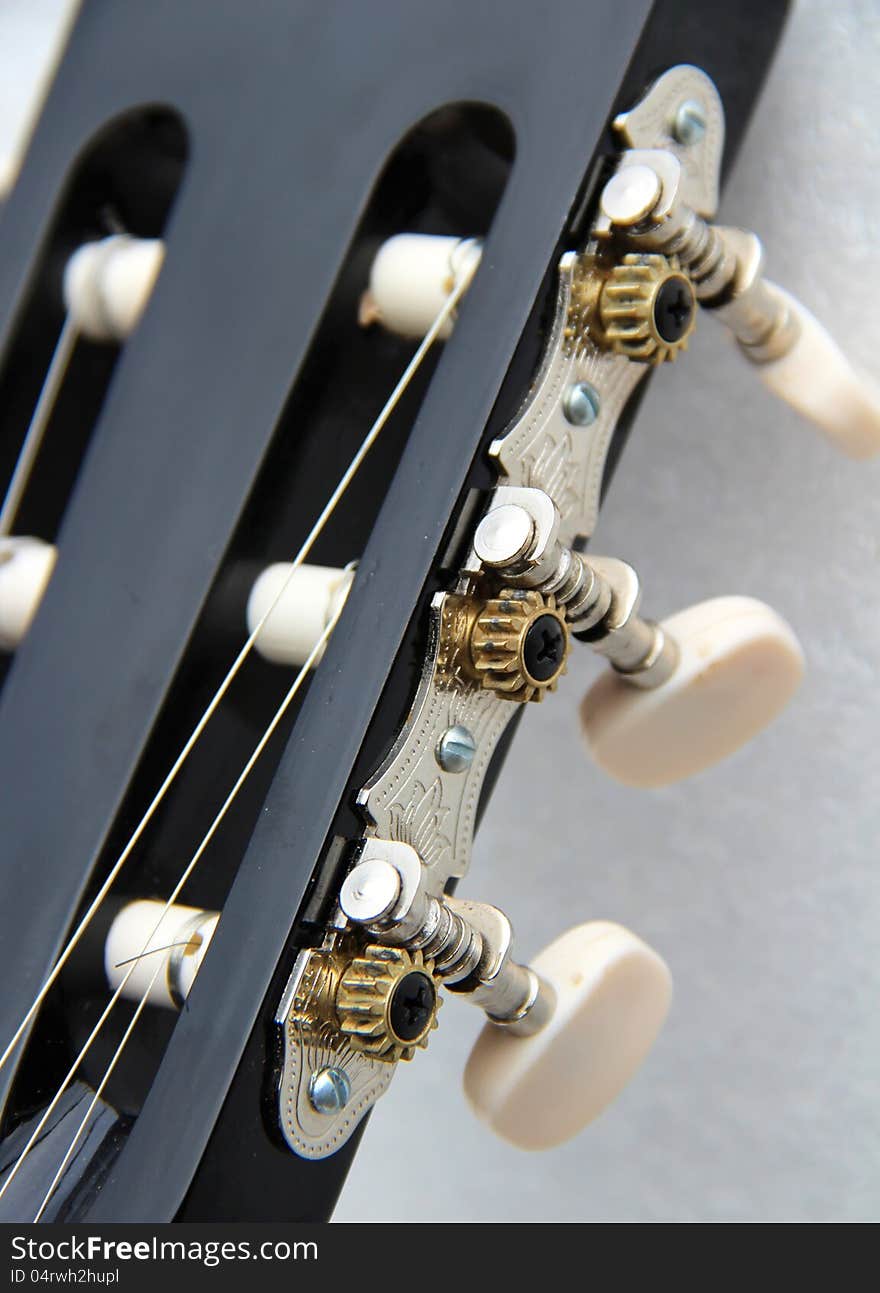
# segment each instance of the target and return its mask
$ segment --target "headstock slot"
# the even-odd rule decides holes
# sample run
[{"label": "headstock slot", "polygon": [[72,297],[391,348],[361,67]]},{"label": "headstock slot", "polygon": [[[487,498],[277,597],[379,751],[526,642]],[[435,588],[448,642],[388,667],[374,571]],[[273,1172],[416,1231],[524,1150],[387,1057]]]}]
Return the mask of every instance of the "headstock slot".
[{"label": "headstock slot", "polygon": [[[36,254],[27,270],[10,328],[3,340],[0,385],[3,433],[0,443],[0,482],[9,479],[64,321],[62,275],[70,255],[84,243],[123,231],[145,238],[159,238],[163,234],[184,175],[189,147],[186,127],[176,110],[153,104],[123,112],[96,130],[72,159],[51,212],[40,235]],[[87,444],[98,417],[119,353],[119,346],[95,343],[79,338],[48,428],[52,443],[38,459],[16,518],[16,531],[53,541]]]}]

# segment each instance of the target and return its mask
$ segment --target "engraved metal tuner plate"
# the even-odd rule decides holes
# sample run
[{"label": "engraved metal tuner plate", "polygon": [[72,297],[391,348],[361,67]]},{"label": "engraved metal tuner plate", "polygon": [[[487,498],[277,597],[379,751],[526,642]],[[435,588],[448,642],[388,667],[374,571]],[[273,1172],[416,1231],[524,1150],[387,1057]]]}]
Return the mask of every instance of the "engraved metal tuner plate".
[{"label": "engraved metal tuner plate", "polygon": [[682,200],[704,217],[711,218],[716,214],[719,202],[720,171],[725,137],[725,121],[721,98],[711,78],[695,66],[685,64],[671,68],[656,81],[641,101],[632,109],[616,117],[613,126],[625,146],[635,149],[663,149],[676,157],[682,166]]},{"label": "engraved metal tuner plate", "polygon": [[[463,599],[440,593],[432,603],[430,642],[415,703],[395,746],[382,767],[361,792],[357,801],[369,821],[372,832],[382,838],[410,844],[418,853],[426,873],[426,890],[439,897],[450,879],[463,877],[468,870],[479,796],[490,759],[506,727],[516,712],[514,704],[468,678],[455,644],[462,640],[466,611]],[[441,763],[444,737],[455,729],[468,756],[455,765],[460,771],[445,771]]]},{"label": "engraved metal tuner plate", "polygon": [[[366,842],[344,884],[353,885],[322,947],[301,953],[276,1017],[283,1051],[279,1090],[280,1128],[291,1150],[312,1159],[338,1150],[389,1084],[399,1059],[408,1060],[415,1048],[404,1045],[374,1000],[377,985],[362,983],[374,960],[394,958],[399,972],[405,947],[420,959],[422,948],[437,961],[414,961],[404,977],[434,995],[439,982],[485,1006],[493,1020],[518,1027],[539,1026],[540,984],[533,973],[508,961],[510,923],[495,909],[445,898],[447,884],[468,874],[479,801],[492,756],[520,704],[542,699],[564,671],[572,624],[585,623],[600,592],[591,592],[573,546],[591,536],[597,522],[606,457],[619,420],[639,381],[656,365],[685,348],[696,302],[674,256],[642,255],[620,245],[598,218],[585,249],[566,253],[559,263],[555,314],[537,376],[519,414],[489,449],[500,492],[488,502],[529,527],[524,491],[539,499],[563,562],[551,579],[539,570],[529,587],[515,567],[532,540],[525,531],[508,564],[472,550],[451,591],[437,594],[430,607],[427,643],[418,688],[409,714],[384,762],[357,794]],[[636,106],[613,123],[625,148],[671,152],[681,165],[684,198],[707,217],[716,209],[724,128],[721,102],[713,83],[699,69],[685,65],[666,72]]]},{"label": "engraved metal tuner plate", "polygon": [[[605,460],[615,427],[628,399],[648,368],[602,350],[589,337],[585,326],[589,305],[586,292],[584,261],[574,253],[565,253],[560,262],[556,311],[543,362],[527,404],[510,429],[489,448],[506,485],[541,489],[554,500],[561,517],[560,541],[568,545],[591,535],[597,522]],[[570,394],[581,394],[588,402],[585,411],[573,407]]]},{"label": "engraved metal tuner plate", "polygon": [[[298,1156],[313,1159],[330,1155],[346,1142],[367,1112],[389,1086],[395,1067],[356,1050],[347,1038],[316,1007],[331,972],[334,935],[323,949],[300,953],[276,1015],[283,1048],[278,1090],[279,1124],[286,1143]],[[314,1096],[316,1076],[330,1074],[342,1091],[338,1100],[317,1108]]]}]

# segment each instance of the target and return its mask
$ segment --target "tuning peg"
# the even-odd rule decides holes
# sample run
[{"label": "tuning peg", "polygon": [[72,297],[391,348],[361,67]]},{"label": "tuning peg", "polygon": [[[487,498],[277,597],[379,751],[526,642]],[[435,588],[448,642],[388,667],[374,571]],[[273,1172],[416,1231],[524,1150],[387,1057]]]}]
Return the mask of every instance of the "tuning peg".
[{"label": "tuning peg", "polygon": [[830,335],[799,301],[763,277],[763,249],[753,232],[710,224],[680,199],[681,169],[680,161],[664,150],[628,150],[602,192],[599,235],[615,235],[634,248],[674,254],[693,282],[698,302],[728,327],[742,350],[756,366],[767,387],[826,434],[833,444],[851,457],[863,459],[880,452],[880,387],[873,379],[856,371]]},{"label": "tuning peg", "polygon": [[158,239],[141,239],[123,233],[84,244],[73,253],[66,266],[63,281],[63,292],[68,314],[79,334],[97,342],[119,342],[129,336],[140,319],[154,287],[164,259],[164,243]]},{"label": "tuning peg", "polygon": [[773,283],[763,280],[768,298],[775,300],[779,312],[787,316],[793,336],[789,349],[777,356],[764,357],[761,350],[741,342],[740,349],[757,367],[759,376],[770,391],[819,428],[835,446],[854,459],[867,459],[880,452],[880,386],[866,374],[857,371],[828,332],[802,303]]},{"label": "tuning peg", "polygon": [[0,649],[14,652],[25,635],[34,617],[52,573],[58,553],[54,546],[36,538],[26,537],[1,537],[0,542]]},{"label": "tuning peg", "polygon": [[478,1039],[464,1072],[465,1093],[477,1113],[500,1135],[526,1149],[548,1148],[569,1138],[599,1114],[626,1084],[646,1055],[667,1014],[672,984],[665,962],[630,931],[609,922],[593,922],[573,928],[552,943],[527,967],[512,958],[512,928],[505,914],[494,907],[445,894],[438,898],[426,890],[422,862],[409,844],[372,837],[364,845],[359,858],[343,883],[339,904],[346,918],[385,944],[419,950],[432,975],[450,991],[486,1011],[489,1021]]},{"label": "tuning peg", "polygon": [[748,597],[722,597],[696,605],[658,624],[640,616],[641,589],[636,571],[622,560],[577,552],[558,543],[558,516],[552,502],[537,489],[497,490],[498,505],[490,509],[475,531],[474,552],[485,570],[501,571],[510,583],[552,594],[573,635],[610,661],[612,669],[589,690],[580,710],[585,738],[598,764],[618,779],[635,786],[663,786],[711,765],[730,754],[772,721],[792,696],[803,675],[803,654],[792,629],[769,606]]},{"label": "tuning peg", "polygon": [[[291,563],[276,563],[266,568],[256,579],[248,599],[246,614],[248,634],[253,634],[265,618],[254,644],[259,655],[274,663],[301,666],[305,664],[347,595],[354,577],[354,570],[303,564],[293,569]],[[317,666],[323,653],[323,648],[313,662]]]},{"label": "tuning peg", "polygon": [[596,762],[614,778],[632,786],[655,787],[669,784],[711,766],[739,748],[771,722],[791,699],[803,676],[803,653],[791,627],[768,606],[749,597],[729,596],[698,603],[663,621],[660,627],[666,640],[676,645],[678,658],[665,681],[644,690],[637,675],[609,669],[588,691],[581,705],[581,723],[586,742]]},{"label": "tuning peg", "polygon": [[[482,248],[479,239],[406,233],[394,236],[382,244],[371,266],[368,289],[361,300],[359,321],[364,326],[377,322],[388,330],[406,338],[421,339],[430,329],[450,294],[462,280],[472,276],[480,259]],[[437,335],[444,339],[450,335],[454,322],[454,313],[445,323]]]},{"label": "tuning peg", "polygon": [[597,1117],[627,1084],[645,1058],[666,1019],[671,999],[671,976],[663,959],[630,931],[616,924],[597,921],[574,927],[553,942],[536,957],[531,966],[555,998],[551,1014],[541,1030],[530,1036],[518,1036],[494,1022],[485,1025],[469,1057],[464,1074],[465,1095],[477,1115],[504,1139],[523,1149],[543,1150],[567,1141]]}]

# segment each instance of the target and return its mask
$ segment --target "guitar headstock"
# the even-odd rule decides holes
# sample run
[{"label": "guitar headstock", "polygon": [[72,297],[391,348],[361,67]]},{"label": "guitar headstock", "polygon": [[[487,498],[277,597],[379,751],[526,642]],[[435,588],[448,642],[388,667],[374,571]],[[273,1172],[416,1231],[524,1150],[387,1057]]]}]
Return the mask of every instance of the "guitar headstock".
[{"label": "guitar headstock", "polygon": [[[880,448],[877,397],[798,303],[764,279],[756,238],[716,224],[720,185],[773,51],[785,6],[742,6],[705,32],[688,3],[556,3],[504,27],[489,7],[338,4],[310,23],[296,6],[267,4],[243,25],[234,5],[191,3],[168,60],[166,14],[120,2],[91,8],[77,26],[4,219],[3,305],[11,487],[0,577],[0,630],[14,654],[0,709],[2,828],[14,851],[0,928],[14,983],[2,1010],[9,1149],[0,1198],[11,1214],[104,1219],[303,1217],[329,1213],[368,1114],[404,1061],[422,1062],[443,998],[469,1000],[489,1016],[464,1077],[475,1111],[513,1144],[538,1149],[565,1141],[605,1108],[643,1060],[669,1009],[667,965],[636,934],[604,920],[575,926],[522,965],[504,912],[469,897],[472,841],[505,750],[526,707],[563,689],[568,652],[591,648],[610,663],[581,706],[584,736],[598,763],[630,785],[663,785],[710,765],[744,743],[782,709],[801,679],[802,653],[786,621],[751,597],[714,598],[656,623],[641,616],[639,577],[625,561],[591,552],[600,506],[649,375],[684,352],[695,326],[714,313],[770,386],[855,457]],[[28,1151],[81,1106],[81,1130],[44,1180]],[[603,49],[584,74],[584,38],[600,24]],[[84,1131],[102,1119],[106,1131],[86,1154]]]}]

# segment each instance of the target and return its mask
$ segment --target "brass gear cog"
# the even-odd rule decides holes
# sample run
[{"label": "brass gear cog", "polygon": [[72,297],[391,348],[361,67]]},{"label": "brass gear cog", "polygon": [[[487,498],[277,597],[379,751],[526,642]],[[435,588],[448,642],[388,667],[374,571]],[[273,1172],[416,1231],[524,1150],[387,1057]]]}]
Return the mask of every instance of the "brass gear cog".
[{"label": "brass gear cog", "polygon": [[485,603],[475,619],[470,634],[470,655],[473,668],[483,687],[491,689],[514,701],[541,701],[546,691],[555,690],[559,678],[565,671],[570,642],[566,623],[552,596],[544,597],[534,590],[502,589],[498,595]]},{"label": "brass gear cog", "polygon": [[343,969],[336,991],[335,1007],[340,1029],[347,1037],[353,1048],[383,1062],[412,1059],[416,1048],[426,1048],[430,1031],[437,1027],[437,1014],[441,1005],[433,962],[425,959],[421,951],[410,952],[406,949],[374,944],[368,946]]},{"label": "brass gear cog", "polygon": [[598,303],[603,342],[608,348],[631,359],[656,365],[673,360],[686,348],[695,323],[696,301],[692,285],[675,258],[656,254],[629,253],[612,268],[602,288]]}]

